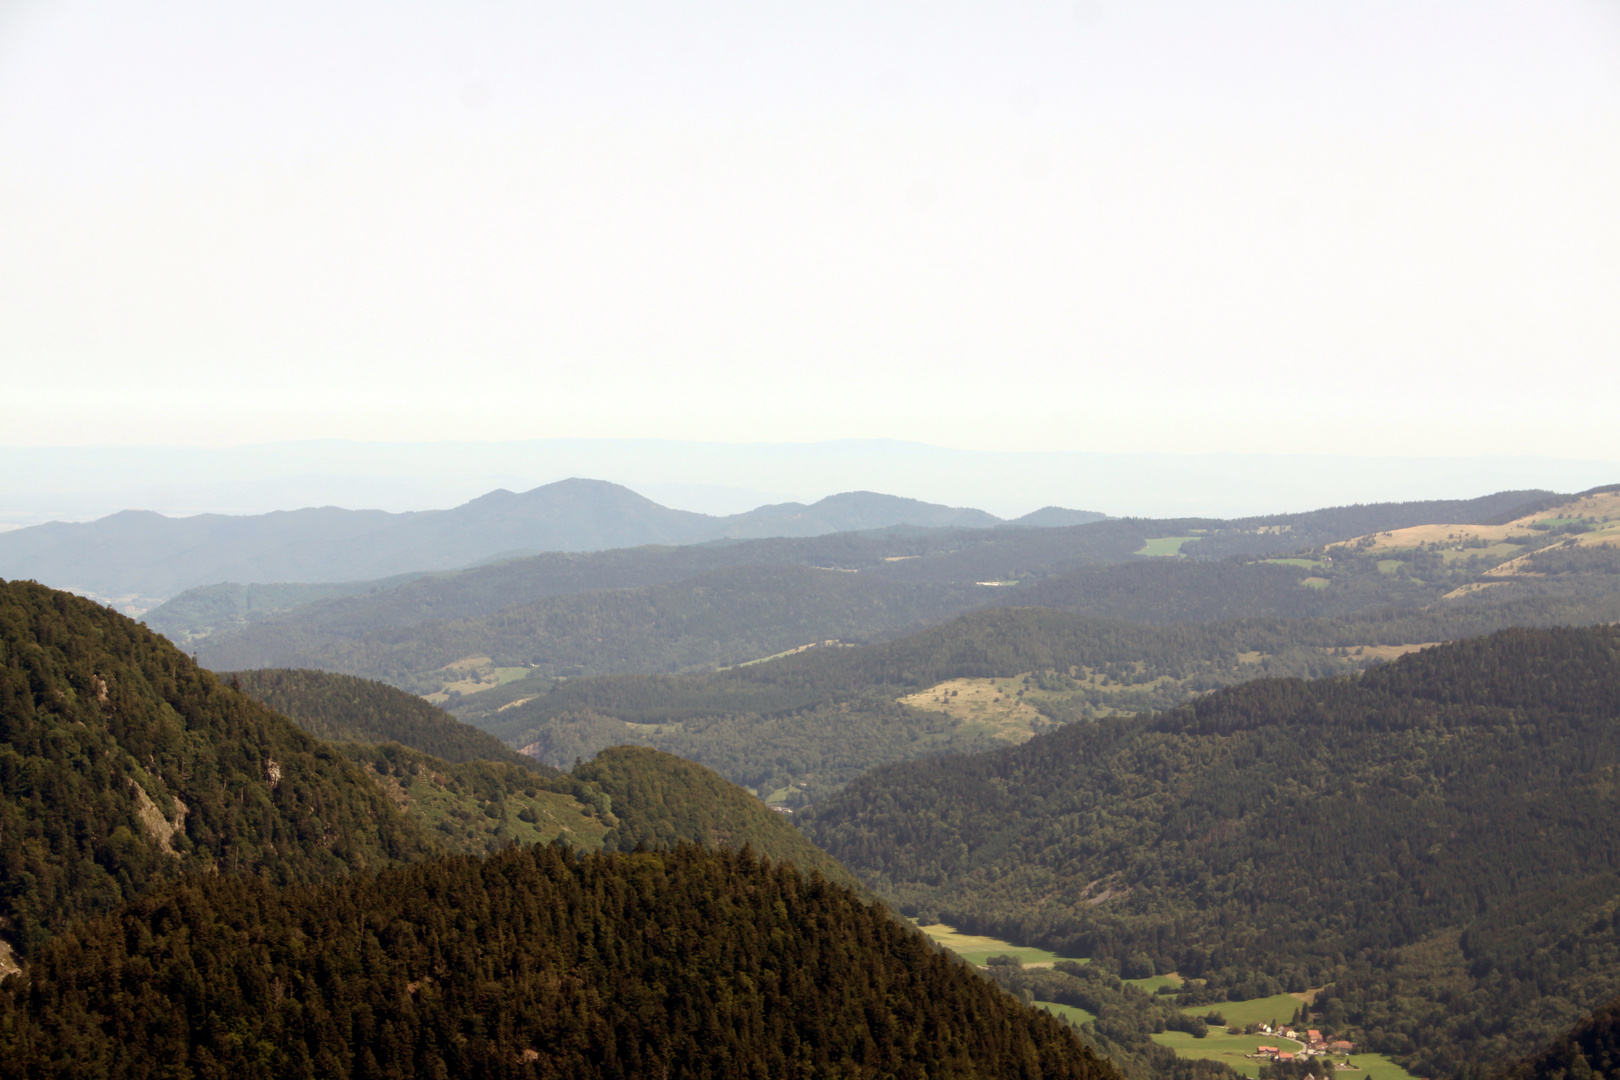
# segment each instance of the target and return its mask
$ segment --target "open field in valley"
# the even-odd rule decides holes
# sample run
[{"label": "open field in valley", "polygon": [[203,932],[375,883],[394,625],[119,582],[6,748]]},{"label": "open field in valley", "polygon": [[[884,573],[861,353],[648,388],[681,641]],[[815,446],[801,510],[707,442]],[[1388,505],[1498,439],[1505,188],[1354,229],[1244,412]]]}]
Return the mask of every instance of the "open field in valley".
[{"label": "open field in valley", "polygon": [[1049,966],[1058,960],[1069,959],[1083,963],[1088,962],[1085,958],[1063,957],[1049,951],[1033,947],[1017,946],[1005,941],[991,937],[958,933],[955,929],[944,924],[918,926],[928,936],[971,963],[983,966],[990,956],[1009,955],[1017,957],[1024,966]]}]

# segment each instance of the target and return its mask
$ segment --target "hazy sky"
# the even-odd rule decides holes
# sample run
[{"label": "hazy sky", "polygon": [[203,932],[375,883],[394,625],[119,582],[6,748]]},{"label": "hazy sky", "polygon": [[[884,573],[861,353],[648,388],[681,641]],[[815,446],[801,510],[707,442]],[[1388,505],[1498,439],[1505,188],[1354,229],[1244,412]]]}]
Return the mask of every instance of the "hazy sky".
[{"label": "hazy sky", "polygon": [[1620,1],[1291,2],[665,3],[21,2],[0,0],[0,387],[7,445],[240,442],[326,437],[384,440],[651,437],[736,441],[887,437],[982,449],[1450,454],[1535,452],[1620,461]]}]

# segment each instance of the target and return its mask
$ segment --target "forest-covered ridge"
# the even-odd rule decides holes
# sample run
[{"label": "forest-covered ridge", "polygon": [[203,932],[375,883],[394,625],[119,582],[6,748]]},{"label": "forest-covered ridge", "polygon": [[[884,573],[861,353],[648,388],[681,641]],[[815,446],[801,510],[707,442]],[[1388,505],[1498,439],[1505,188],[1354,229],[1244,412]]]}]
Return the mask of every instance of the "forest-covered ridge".
[{"label": "forest-covered ridge", "polygon": [[1390,1053],[1416,1074],[1440,1076],[1526,1054],[1620,989],[1620,821],[1614,777],[1620,773],[1620,627],[1514,629],[1428,649],[1349,678],[1261,680],[1213,693],[1172,711],[1063,727],[1019,746],[979,755],[933,758],[879,768],[799,816],[809,835],[905,912],[1077,956],[1107,958],[1132,974],[1177,970],[1210,1002],[1327,985],[1315,998],[1313,1019],[1374,1051]]},{"label": "forest-covered ridge", "polygon": [[[703,763],[773,802],[796,808],[817,801],[874,765],[942,753],[985,750],[1050,726],[1115,713],[1168,709],[1202,692],[1267,676],[1316,677],[1358,670],[1416,645],[1475,636],[1515,625],[1590,624],[1620,620],[1620,577],[1580,575],[1576,581],[1529,579],[1510,590],[1488,591],[1424,608],[1385,608],[1329,619],[1244,619],[1193,625],[1150,625],[1030,608],[999,608],[975,612],[896,640],[863,648],[822,647],[729,671],[680,675],[626,675],[561,680],[529,678],[462,699],[454,712],[463,719],[560,767],[607,746],[628,742],[655,746]],[[963,679],[1003,685],[1006,699],[981,717],[930,697],[929,690]],[[1174,565],[1164,577],[1171,580],[1187,567]]]},{"label": "forest-covered ridge", "polygon": [[416,823],[393,809],[377,786],[340,752],[244,694],[232,690],[165,640],[130,620],[82,598],[29,583],[0,583],[0,936],[26,957],[71,917],[104,912],[162,882],[197,873],[258,874],[281,883],[303,882],[434,854],[434,845]]},{"label": "forest-covered ridge", "polygon": [[[554,596],[461,618],[436,617],[382,628],[364,628],[384,607],[402,617],[420,606],[390,607],[390,593],[333,600],[258,621],[240,633],[202,639],[199,656],[210,667],[317,666],[380,679],[445,702],[516,678],[704,670],[828,640],[863,644],[982,606],[1041,606],[1141,622],[1200,622],[1262,617],[1323,618],[1390,606],[1420,607],[1488,589],[1523,593],[1523,579],[1494,577],[1504,559],[1538,567],[1539,548],[1565,548],[1558,535],[1528,532],[1521,544],[1477,550],[1314,548],[1287,558],[1153,558],[1131,554],[1156,543],[1140,522],[1110,521],[1071,530],[1019,530],[1014,543],[988,543],[913,557],[885,556],[855,573],[831,573],[802,566],[736,566],[661,585]],[[444,580],[426,579],[402,585],[395,597],[436,595]],[[933,580],[945,566],[964,560],[954,571],[956,585]],[[1599,574],[1585,584],[1600,591],[1614,580]],[[495,592],[479,589],[486,605],[499,604]],[[509,566],[489,570],[508,585]],[[524,591],[518,587],[498,595],[508,602]],[[1051,546],[1060,534],[1071,534],[1059,551]],[[1168,523],[1185,531],[1191,522]]]},{"label": "forest-covered ridge", "polygon": [[808,567],[737,567],[715,571],[673,584],[552,597],[471,619],[435,621],[406,628],[356,635],[306,635],[284,621],[266,621],[239,635],[197,645],[199,661],[214,669],[242,669],[258,666],[322,667],[377,678],[420,694],[458,692],[467,685],[470,661],[479,673],[506,669],[566,676],[631,671],[684,671],[746,661],[814,641],[851,638],[859,640],[936,621],[990,601],[994,590],[978,586],[929,586],[865,579],[859,575]]},{"label": "forest-covered ridge", "polygon": [[0,942],[26,959],[72,918],[104,912],[153,888],[197,874],[251,874],[279,883],[305,883],[396,863],[564,836],[580,847],[665,845],[679,841],[743,845],[855,886],[854,880],[762,802],[697,765],[647,749],[606,750],[568,775],[520,760],[446,762],[425,750],[471,755],[489,738],[394,690],[318,673],[270,673],[265,680],[319,730],[351,737],[405,739],[417,745],[329,743],[212,674],[148,629],[91,601],[30,583],[0,583]]},{"label": "forest-covered ridge", "polygon": [[1022,1004],[846,889],[751,855],[683,846],[671,851],[584,856],[553,846],[514,849],[483,860],[448,859],[294,890],[231,878],[191,880],[70,929],[44,947],[26,974],[0,982],[0,1076],[151,1076],[157,1063],[198,1076],[513,1077],[933,1077],[1107,1080],[1118,1075],[1056,1019]]}]

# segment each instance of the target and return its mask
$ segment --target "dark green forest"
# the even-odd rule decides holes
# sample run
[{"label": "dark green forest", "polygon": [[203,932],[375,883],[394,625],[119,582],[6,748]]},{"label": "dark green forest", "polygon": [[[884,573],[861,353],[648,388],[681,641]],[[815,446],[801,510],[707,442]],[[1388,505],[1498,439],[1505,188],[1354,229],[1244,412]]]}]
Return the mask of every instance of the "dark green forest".
[{"label": "dark green forest", "polygon": [[1262,680],[1211,694],[1173,711],[1076,725],[993,754],[936,758],[877,769],[801,816],[809,836],[908,913],[1077,955],[1109,958],[1135,974],[1174,970],[1233,1000],[1330,984],[1315,1001],[1324,1026],[1361,1032],[1366,1046],[1395,1055],[1422,1074],[1450,1074],[1467,1064],[1523,1054],[1620,989],[1620,815],[1620,629],[1511,630],[1422,652],[1351,678]]},{"label": "dark green forest", "polygon": [[794,790],[791,805],[818,801],[876,764],[992,748],[983,733],[942,713],[900,705],[895,698],[952,678],[1048,673],[1056,680],[1091,671],[1099,679],[1061,701],[1048,699],[1037,705],[1054,724],[1105,714],[1168,709],[1206,691],[1268,676],[1317,677],[1356,671],[1370,663],[1363,647],[1466,638],[1513,625],[1602,622],[1620,619],[1620,589],[1581,574],[1574,582],[1536,579],[1427,608],[1387,608],[1322,619],[1248,619],[1214,623],[1153,625],[1082,617],[1050,610],[1013,608],[979,611],[893,641],[861,648],[820,648],[723,672],[685,675],[623,675],[563,680],[529,678],[467,698],[454,708],[459,717],[560,767],[621,742],[643,743],[691,758],[760,793]]},{"label": "dark green forest", "polygon": [[1505,1069],[1494,1070],[1493,1080],[1609,1080],[1620,1075],[1620,997],[1605,1003],[1548,1046]]},{"label": "dark green forest", "polygon": [[382,791],[340,752],[249,697],[231,690],[168,642],[130,620],[84,599],[29,583],[0,583],[0,934],[27,957],[71,917],[108,911],[155,884],[200,872],[259,874],[277,883],[305,882],[433,854],[433,844],[416,823],[391,809]]},{"label": "dark green forest", "polygon": [[741,853],[682,846],[670,852],[578,856],[563,846],[532,846],[479,860],[451,859],[309,887],[277,890],[256,879],[200,879],[170,888],[64,932],[42,949],[27,973],[0,983],[0,1077],[305,1077],[758,1077],[950,1077],[1100,1080],[1116,1075],[1057,1020],[1024,1006],[887,915],[827,881]]}]

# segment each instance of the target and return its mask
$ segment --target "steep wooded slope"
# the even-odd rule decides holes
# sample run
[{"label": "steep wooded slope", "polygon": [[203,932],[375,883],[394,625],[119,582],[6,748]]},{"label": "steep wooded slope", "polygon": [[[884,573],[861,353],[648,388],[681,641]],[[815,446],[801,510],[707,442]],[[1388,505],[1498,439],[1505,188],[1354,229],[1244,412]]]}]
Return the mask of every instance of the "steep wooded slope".
[{"label": "steep wooded slope", "polygon": [[200,1076],[549,1077],[986,1077],[1031,1080],[1107,1080],[1117,1075],[1053,1018],[1023,1005],[838,886],[734,853],[711,854],[696,849],[577,858],[561,847],[517,849],[482,861],[452,860],[281,893],[252,881],[200,881],[157,895],[63,935],[44,949],[35,968],[0,991],[0,1078],[53,1075],[152,1076],[160,1066]]},{"label": "steep wooded slope", "polygon": [[1074,725],[996,754],[927,760],[877,769],[803,816],[808,834],[881,893],[958,925],[1205,979],[1247,995],[1264,978],[1292,991],[1332,982],[1316,1001],[1325,1024],[1362,1033],[1364,1045],[1399,1055],[1421,1074],[1448,1074],[1467,1063],[1523,1053],[1620,989],[1620,812],[1620,628],[1514,630],[1427,650],[1346,680],[1263,680],[1211,694],[1170,713]]},{"label": "steep wooded slope", "polygon": [[256,873],[281,882],[309,881],[432,853],[432,845],[417,825],[393,810],[377,786],[335,749],[244,694],[231,690],[155,633],[90,601],[29,583],[0,583],[0,935],[26,955],[72,916],[108,910],[158,882],[197,872]]},{"label": "steep wooded slope", "polygon": [[[326,731],[344,736],[405,738],[419,745],[328,743],[200,668],[166,641],[125,617],[80,598],[29,583],[0,583],[0,941],[26,958],[73,917],[104,911],[155,886],[198,873],[254,874],[276,882],[307,882],[400,861],[562,837],[579,846],[747,845],[778,860],[790,860],[852,885],[854,880],[758,799],[696,765],[651,750],[608,751],[568,776],[530,761],[470,760],[489,738],[390,688],[317,673],[270,673],[269,681]],[[435,745],[466,757],[453,763],[423,753],[419,747]]]},{"label": "steep wooded slope", "polygon": [[856,878],[812,843],[782,815],[701,765],[649,748],[622,746],[605,750],[590,761],[578,765],[569,776],[607,794],[616,824],[602,841],[607,848],[630,851],[640,846],[663,849],[679,842],[696,842],[712,848],[749,848],[779,861],[790,861],[806,872],[815,871],[842,885],[861,890]]}]

